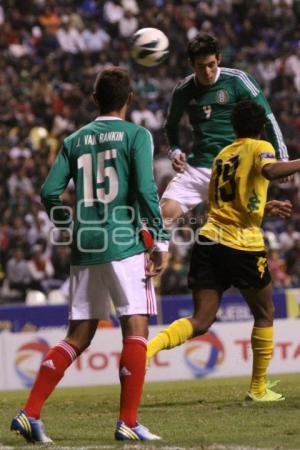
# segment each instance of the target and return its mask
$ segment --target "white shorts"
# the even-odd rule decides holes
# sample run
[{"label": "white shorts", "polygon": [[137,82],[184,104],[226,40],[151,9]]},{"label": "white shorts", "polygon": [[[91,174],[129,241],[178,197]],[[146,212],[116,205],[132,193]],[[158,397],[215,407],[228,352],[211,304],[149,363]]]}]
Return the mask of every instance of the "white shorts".
[{"label": "white shorts", "polygon": [[162,198],[175,200],[180,203],[183,213],[185,213],[199,204],[208,200],[208,191],[211,174],[211,169],[191,166],[188,163],[186,169],[183,173],[179,173],[171,180],[163,194]]},{"label": "white shorts", "polygon": [[120,261],[115,261],[108,263],[84,266],[71,266],[70,279],[69,320],[81,320],[92,319],[107,320],[112,312],[111,303],[112,302],[118,316],[138,314],[157,315],[156,298],[151,278],[145,276],[145,271],[148,254],[142,253],[127,258]]}]

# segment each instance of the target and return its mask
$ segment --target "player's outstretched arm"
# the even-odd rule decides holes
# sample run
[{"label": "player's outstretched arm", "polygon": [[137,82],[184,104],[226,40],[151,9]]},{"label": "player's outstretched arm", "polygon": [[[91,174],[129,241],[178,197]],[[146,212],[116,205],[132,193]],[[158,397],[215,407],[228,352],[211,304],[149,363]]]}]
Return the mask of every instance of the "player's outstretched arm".
[{"label": "player's outstretched arm", "polygon": [[288,161],[280,161],[264,165],[263,169],[262,167],[262,172],[263,176],[269,180],[273,180],[282,178],[287,177],[296,173],[296,172],[300,172],[300,159],[296,159],[298,160]]}]

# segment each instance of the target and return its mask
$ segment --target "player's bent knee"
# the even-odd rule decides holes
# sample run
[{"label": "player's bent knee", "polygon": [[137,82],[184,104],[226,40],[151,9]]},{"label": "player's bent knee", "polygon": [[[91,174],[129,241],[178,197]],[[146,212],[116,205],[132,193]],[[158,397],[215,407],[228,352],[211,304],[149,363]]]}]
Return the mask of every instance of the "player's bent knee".
[{"label": "player's bent knee", "polygon": [[194,322],[194,334],[195,336],[199,336],[205,334],[209,329],[211,325],[212,324],[206,324]]},{"label": "player's bent knee", "polygon": [[207,333],[207,332],[209,329],[209,327],[201,327],[197,328],[194,332],[194,336],[200,336],[206,333]]},{"label": "player's bent knee", "polygon": [[214,319],[207,318],[203,318],[203,316],[198,318],[197,315],[192,318],[192,322],[195,336],[199,336],[205,334],[209,329],[215,320],[215,316]]},{"label": "player's bent knee", "polygon": [[82,353],[85,350],[91,345],[92,339],[88,339],[88,340],[82,342],[80,346],[80,349]]},{"label": "player's bent knee", "polygon": [[165,222],[170,220],[172,221],[174,220],[173,213],[172,203],[170,203],[170,200],[162,200],[160,204],[161,208],[162,215]]},{"label": "player's bent knee", "polygon": [[72,345],[75,346],[80,354],[87,349],[90,345],[92,341],[92,338],[86,337],[88,338],[83,338],[81,337],[80,339],[69,336],[66,340]]},{"label": "player's bent knee", "polygon": [[178,218],[183,215],[183,212],[180,205],[181,204],[176,201],[171,199],[162,199],[160,203],[162,215],[164,220],[165,225],[167,228]]}]

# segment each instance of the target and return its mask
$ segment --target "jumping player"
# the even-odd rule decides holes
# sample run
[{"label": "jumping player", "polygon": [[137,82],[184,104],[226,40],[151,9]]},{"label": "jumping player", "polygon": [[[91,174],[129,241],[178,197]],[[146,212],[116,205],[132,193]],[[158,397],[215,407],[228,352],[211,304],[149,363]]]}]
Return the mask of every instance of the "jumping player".
[{"label": "jumping player", "polygon": [[[230,119],[232,111],[237,102],[243,99],[249,99],[264,107],[267,114],[267,120],[265,130],[266,138],[275,147],[277,159],[288,160],[288,153],[279,126],[261,89],[254,78],[241,70],[223,67],[219,67],[221,60],[221,55],[218,41],[210,35],[199,33],[189,42],[187,51],[193,73],[178,83],[173,92],[168,112],[166,124],[166,131],[170,146],[170,156],[174,170],[179,172],[171,181],[162,196],[161,203],[162,212],[166,225],[170,225],[178,218],[202,202],[207,201],[208,187],[211,174],[212,161],[222,148],[233,142],[235,135]],[[187,158],[180,146],[179,122],[184,113],[188,115],[194,137],[191,152]],[[291,211],[291,207],[288,202],[282,202],[275,200],[267,203],[265,213],[289,218]]]}]

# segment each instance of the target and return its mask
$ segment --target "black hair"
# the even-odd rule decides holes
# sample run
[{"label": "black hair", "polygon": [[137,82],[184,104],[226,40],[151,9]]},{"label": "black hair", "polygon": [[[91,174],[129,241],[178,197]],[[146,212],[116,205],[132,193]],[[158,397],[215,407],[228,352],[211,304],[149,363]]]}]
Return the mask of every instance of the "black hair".
[{"label": "black hair", "polygon": [[117,67],[111,67],[106,69],[97,75],[94,87],[94,98],[98,105],[101,114],[106,114],[113,111],[120,111],[125,104],[128,98],[128,96],[132,91],[128,69]]},{"label": "black hair", "polygon": [[266,113],[264,108],[260,105],[250,100],[243,100],[237,103],[232,112],[231,119],[232,124],[237,137],[256,137],[261,134],[264,128],[266,121]]},{"label": "black hair", "polygon": [[197,57],[201,56],[205,56],[214,55],[219,56],[220,50],[219,44],[217,39],[210,35],[203,33],[198,33],[189,43],[187,49],[188,55],[191,62],[193,63]]}]

